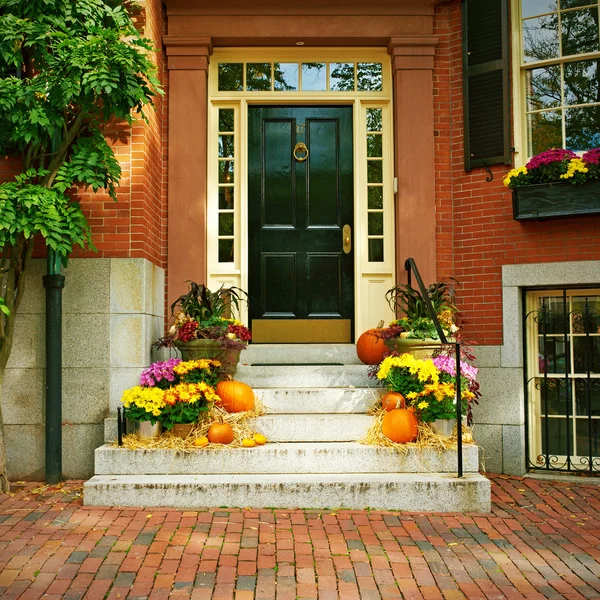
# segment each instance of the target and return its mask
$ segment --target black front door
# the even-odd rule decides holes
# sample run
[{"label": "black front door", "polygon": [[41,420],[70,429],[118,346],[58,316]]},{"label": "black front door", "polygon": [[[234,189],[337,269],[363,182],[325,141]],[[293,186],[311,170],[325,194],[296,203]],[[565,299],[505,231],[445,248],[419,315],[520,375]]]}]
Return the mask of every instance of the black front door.
[{"label": "black front door", "polygon": [[250,107],[249,112],[249,274],[250,316],[254,342],[350,342],[352,338],[352,322],[354,303],[354,283],[353,240],[352,107]]}]

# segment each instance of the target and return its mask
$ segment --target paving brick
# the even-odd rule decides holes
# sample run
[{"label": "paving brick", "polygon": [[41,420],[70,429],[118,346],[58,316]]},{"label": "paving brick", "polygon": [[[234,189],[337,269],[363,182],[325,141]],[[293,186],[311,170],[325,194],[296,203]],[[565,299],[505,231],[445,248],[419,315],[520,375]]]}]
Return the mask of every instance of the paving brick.
[{"label": "paving brick", "polygon": [[[493,494],[492,514],[476,515],[342,511],[320,513],[316,511],[199,511],[155,510],[149,520],[147,511],[135,509],[87,509],[78,496],[60,496],[62,512],[55,510],[56,494],[38,495],[35,501],[27,493],[35,484],[20,486],[9,502],[0,496],[0,595],[8,600],[20,596],[25,600],[79,599],[184,599],[280,600],[308,598],[331,599],[441,598],[445,600],[507,598],[600,598],[600,487],[584,482],[550,482],[491,475]],[[34,516],[26,521],[15,509]]]}]

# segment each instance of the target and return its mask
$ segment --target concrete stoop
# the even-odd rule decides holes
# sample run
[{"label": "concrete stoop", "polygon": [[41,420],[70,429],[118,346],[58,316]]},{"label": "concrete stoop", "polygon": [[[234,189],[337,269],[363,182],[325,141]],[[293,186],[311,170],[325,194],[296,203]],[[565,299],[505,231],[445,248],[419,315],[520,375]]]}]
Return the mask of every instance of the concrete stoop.
[{"label": "concrete stoop", "polygon": [[[426,449],[402,453],[386,448],[366,446],[355,442],[366,432],[373,420],[366,412],[383,392],[366,377],[366,367],[358,363],[353,345],[262,345],[249,348],[236,377],[252,386],[269,413],[253,422],[253,428],[266,435],[271,443],[252,449],[226,447],[179,454],[171,450],[151,451],[123,449],[107,444],[97,449],[95,456],[95,476],[84,485],[84,501],[86,505],[154,506],[192,508],[221,506],[238,507],[383,509],[428,512],[490,512],[490,482],[478,473],[478,447],[466,444],[463,453],[464,478],[456,478],[457,458],[455,451],[442,452]],[[107,443],[116,437],[116,419],[107,419],[105,430]]]}]

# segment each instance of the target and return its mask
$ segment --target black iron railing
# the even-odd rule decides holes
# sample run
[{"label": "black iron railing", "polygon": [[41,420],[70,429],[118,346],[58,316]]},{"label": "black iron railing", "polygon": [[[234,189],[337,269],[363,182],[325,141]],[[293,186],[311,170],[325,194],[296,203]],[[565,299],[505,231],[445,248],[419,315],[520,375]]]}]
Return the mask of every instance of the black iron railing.
[{"label": "black iron railing", "polygon": [[534,470],[600,473],[600,289],[583,292],[566,288],[536,292],[538,299],[536,308],[525,312],[525,351],[526,448],[528,469]]},{"label": "black iron railing", "polygon": [[461,377],[461,347],[460,342],[449,342],[441,325],[431,302],[427,289],[424,284],[415,262],[413,258],[408,258],[405,262],[405,269],[407,272],[407,281],[408,285],[412,286],[412,276],[414,275],[420,293],[426,305],[429,316],[432,320],[440,338],[440,345],[454,346],[456,362],[456,372],[455,379],[456,401],[457,439],[457,475],[460,479],[463,475],[463,458],[462,435],[462,412]]}]

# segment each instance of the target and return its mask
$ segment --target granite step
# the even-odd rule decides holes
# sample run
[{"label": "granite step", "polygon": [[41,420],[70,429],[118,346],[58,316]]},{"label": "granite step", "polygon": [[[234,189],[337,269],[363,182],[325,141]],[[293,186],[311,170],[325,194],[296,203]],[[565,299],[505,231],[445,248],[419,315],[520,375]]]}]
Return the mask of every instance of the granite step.
[{"label": "granite step", "polygon": [[96,475],[84,484],[84,506],[123,506],[166,507],[194,509],[209,507],[223,507],[331,509],[340,508],[397,510],[423,512],[490,512],[490,481],[480,474],[470,473],[459,479],[450,474],[430,473],[373,474],[369,473],[353,474],[277,474],[229,475]]},{"label": "granite step", "polygon": [[[433,449],[409,449],[405,452],[393,452],[388,448],[367,446],[354,442],[316,443],[295,442],[291,443],[270,443],[252,449],[223,447],[179,453],[170,449],[149,451],[141,450],[130,450],[109,445],[102,446],[95,451],[95,475],[133,475],[244,474],[371,473],[430,473],[457,473],[457,451],[440,452]],[[478,472],[478,447],[472,443],[463,447],[463,472]]]}]

